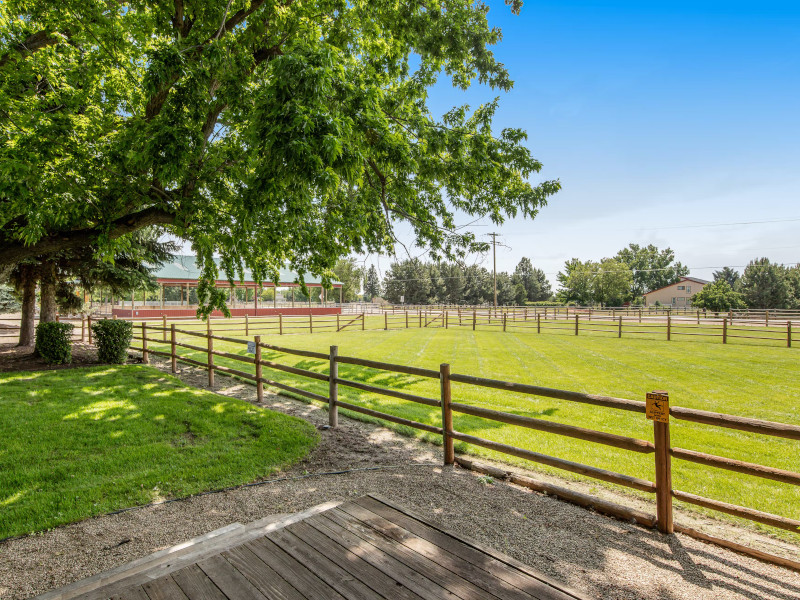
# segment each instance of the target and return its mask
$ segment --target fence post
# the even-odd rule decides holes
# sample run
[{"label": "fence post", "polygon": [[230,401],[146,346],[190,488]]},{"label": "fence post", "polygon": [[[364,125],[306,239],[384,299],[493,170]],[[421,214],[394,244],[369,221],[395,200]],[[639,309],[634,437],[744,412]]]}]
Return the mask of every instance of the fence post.
[{"label": "fence post", "polygon": [[619,317],[618,333],[618,337],[621,338],[622,336],[622,324],[623,319],[621,314]]},{"label": "fence post", "polygon": [[309,314],[309,322],[310,334],[313,334],[313,314],[311,311]]},{"label": "fence post", "polygon": [[537,333],[541,333],[541,313],[536,312],[537,322]]},{"label": "fence post", "polygon": [[667,313],[667,341],[671,341],[671,315]]},{"label": "fence post", "polygon": [[88,315],[87,318],[88,341],[89,345],[93,343],[92,323],[92,319],[91,315]]},{"label": "fence post", "polygon": [[385,330],[388,330],[389,327],[388,322],[388,312],[384,311],[385,321]]},{"label": "fence post", "polygon": [[210,388],[214,388],[214,370],[213,347],[212,331],[210,317],[207,320],[207,355],[208,377],[208,384]]},{"label": "fence post", "polygon": [[365,314],[363,311],[361,316],[362,326],[362,331],[365,330]]},{"label": "fence post", "polygon": [[249,318],[247,314],[245,314],[245,336],[248,337],[249,335]]},{"label": "fence post", "polygon": [[723,344],[727,344],[727,317],[726,317],[724,318],[723,319],[723,323],[722,340]]},{"label": "fence post", "polygon": [[170,338],[171,348],[170,356],[171,354],[171,371],[174,375],[177,371],[177,366],[176,343],[176,336],[175,325],[174,322],[171,326]]},{"label": "fence post", "polygon": [[476,328],[476,311],[474,308],[473,313],[473,319],[472,328],[474,332]]},{"label": "fence post", "polygon": [[166,315],[162,315],[162,341],[166,343],[167,341],[167,319]]},{"label": "fence post", "polygon": [[329,372],[329,426],[335,429],[338,425],[338,409],[337,405],[338,397],[338,346],[330,345]]},{"label": "fence post", "polygon": [[792,342],[792,325],[791,321],[787,321],[787,347],[791,348]]},{"label": "fence post", "polygon": [[279,313],[279,335],[281,335],[283,334],[283,330],[282,313]]},{"label": "fence post", "polygon": [[257,396],[258,402],[263,402],[264,394],[263,378],[262,380],[263,371],[261,362],[262,358],[261,336],[258,335],[254,336],[255,346],[255,372],[257,383]]},{"label": "fence post", "polygon": [[408,310],[405,310],[405,321],[406,329],[410,328],[409,327],[409,319]]},{"label": "fence post", "polygon": [[[670,431],[668,422],[654,421],[654,436],[656,480],[657,526],[662,533],[673,533],[672,486],[670,444]],[[667,392],[657,392],[665,394]]]},{"label": "fence post", "polygon": [[340,324],[340,315],[338,312],[336,315],[336,323],[337,331],[338,333],[341,329]]},{"label": "fence post", "polygon": [[149,355],[147,344],[147,340],[146,323],[143,321],[141,325],[142,333],[142,360],[143,364],[150,364]]},{"label": "fence post", "polygon": [[642,321],[642,310],[643,309],[639,308],[638,313],[638,321],[641,325]]},{"label": "fence post", "polygon": [[440,383],[441,395],[442,417],[444,460],[444,465],[452,465],[454,462],[454,441],[451,435],[453,430],[453,425],[451,403],[450,364],[440,364]]},{"label": "fence post", "polygon": [[503,315],[503,332],[506,332],[507,324],[507,313],[504,312]]},{"label": "fence post", "polygon": [[767,309],[765,312],[765,327],[769,327],[769,312]]},{"label": "fence post", "polygon": [[444,312],[444,321],[445,329],[448,329],[449,327],[449,313],[446,308]]},{"label": "fence post", "polygon": [[81,342],[84,342],[86,338],[86,326],[85,315],[81,315]]},{"label": "fence post", "polygon": [[579,317],[578,313],[575,313],[575,335],[578,336],[579,334]]}]

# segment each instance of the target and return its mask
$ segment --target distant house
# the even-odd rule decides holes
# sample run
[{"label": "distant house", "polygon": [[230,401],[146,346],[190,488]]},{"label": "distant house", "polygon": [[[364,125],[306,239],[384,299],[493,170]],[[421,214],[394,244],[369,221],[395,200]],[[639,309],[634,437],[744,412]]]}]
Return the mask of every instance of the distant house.
[{"label": "distant house", "polygon": [[644,294],[644,300],[645,306],[650,306],[655,305],[657,301],[660,305],[676,307],[688,307],[692,305],[691,300],[692,296],[702,290],[704,286],[711,282],[693,277],[682,277],[679,281],[675,283],[652,291]]}]

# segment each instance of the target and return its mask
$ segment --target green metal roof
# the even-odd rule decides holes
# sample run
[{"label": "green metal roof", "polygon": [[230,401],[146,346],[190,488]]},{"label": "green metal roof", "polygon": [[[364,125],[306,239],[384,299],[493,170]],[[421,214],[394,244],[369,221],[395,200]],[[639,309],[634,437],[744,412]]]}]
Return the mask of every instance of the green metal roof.
[{"label": "green metal roof", "polygon": [[[200,276],[200,271],[196,264],[196,257],[187,255],[178,255],[173,262],[164,265],[154,273],[156,279],[169,280],[184,280],[188,282],[196,282]],[[300,280],[296,272],[281,268],[279,285],[295,284]],[[307,285],[321,285],[321,278],[308,273],[304,276]],[[233,279],[239,283],[254,283],[250,270],[246,268],[244,272],[245,281],[237,281],[235,274]],[[221,267],[218,280],[227,280],[227,275]],[[336,286],[342,285],[340,281],[332,280],[332,284]],[[219,258],[215,260],[219,267]]]}]

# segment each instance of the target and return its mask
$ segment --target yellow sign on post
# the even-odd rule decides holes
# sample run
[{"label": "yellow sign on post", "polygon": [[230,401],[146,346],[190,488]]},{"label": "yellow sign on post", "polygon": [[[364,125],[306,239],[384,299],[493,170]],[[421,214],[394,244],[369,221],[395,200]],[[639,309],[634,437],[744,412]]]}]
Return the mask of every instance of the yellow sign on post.
[{"label": "yellow sign on post", "polygon": [[669,397],[667,391],[654,391],[646,394],[646,417],[651,420],[665,423],[669,423]]}]

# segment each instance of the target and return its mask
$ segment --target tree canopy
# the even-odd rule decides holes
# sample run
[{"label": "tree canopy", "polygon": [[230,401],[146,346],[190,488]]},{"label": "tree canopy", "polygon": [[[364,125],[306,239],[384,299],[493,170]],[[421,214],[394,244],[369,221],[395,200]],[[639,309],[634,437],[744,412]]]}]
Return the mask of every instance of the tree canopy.
[{"label": "tree canopy", "polygon": [[617,260],[626,264],[632,271],[631,296],[636,298],[648,292],[676,283],[681,277],[689,274],[689,268],[676,261],[674,251],[668,247],[662,250],[652,244],[641,246],[632,242],[629,246],[619,251],[616,256]]},{"label": "tree canopy", "polygon": [[710,310],[717,312],[723,312],[728,310],[745,308],[746,304],[743,299],[741,294],[735,291],[725,278],[720,278],[712,283],[705,285],[702,290],[692,297],[692,305],[697,308]]},{"label": "tree canopy", "polygon": [[[508,72],[489,49],[501,39],[500,31],[487,25],[487,6],[467,0],[393,2],[389,0],[234,0],[112,1],[106,0],[6,0],[0,10],[0,269],[28,258],[95,245],[100,256],[111,256],[120,237],[149,225],[161,225],[191,243],[201,267],[200,293],[208,310],[223,303],[223,293],[211,287],[218,274],[215,253],[231,278],[248,266],[257,280],[276,281],[280,267],[321,274],[327,284],[337,260],[351,252],[391,252],[396,222],[407,221],[417,244],[430,248],[433,256],[455,256],[486,247],[470,233],[455,229],[454,211],[489,216],[495,224],[517,214],[532,218],[559,187],[557,180],[531,185],[527,179],[542,167],[525,146],[526,133],[518,128],[492,129],[497,99],[474,108],[459,105],[438,119],[427,107],[427,90],[442,77],[464,90],[476,81],[502,91],[512,86]],[[520,0],[507,0],[511,11],[519,12]]]}]

